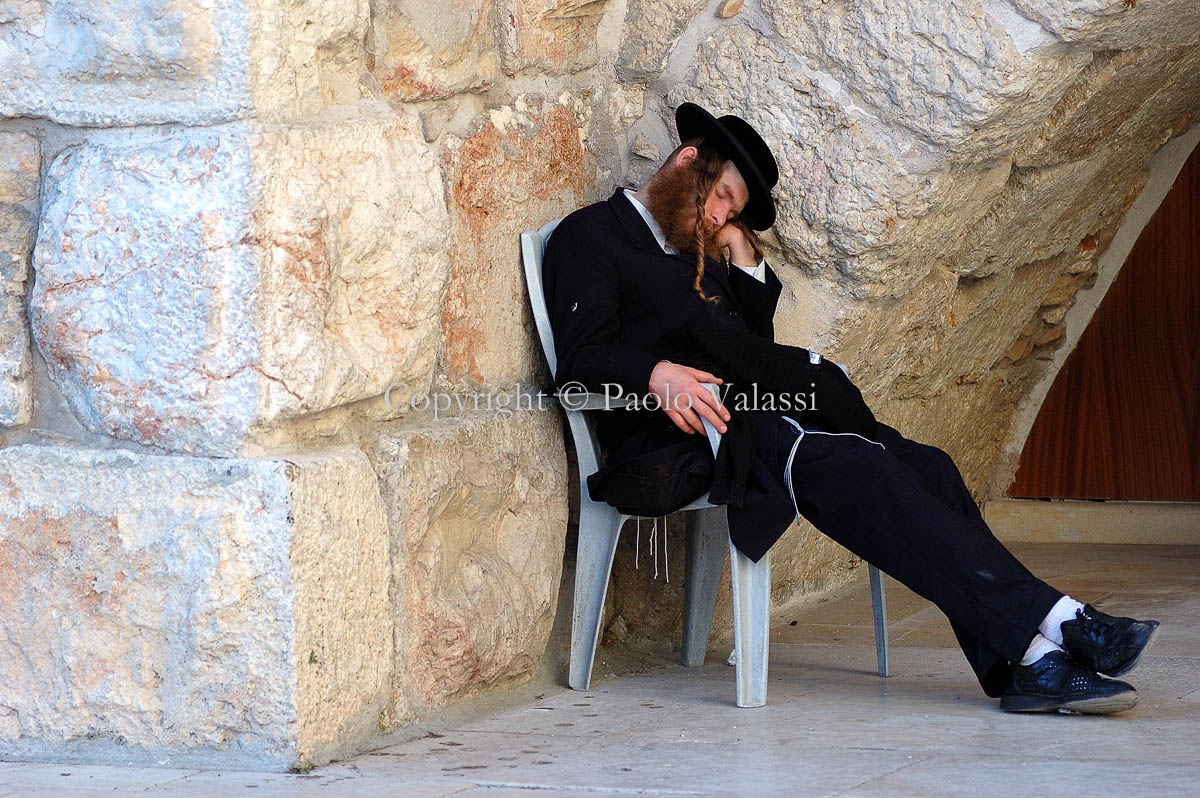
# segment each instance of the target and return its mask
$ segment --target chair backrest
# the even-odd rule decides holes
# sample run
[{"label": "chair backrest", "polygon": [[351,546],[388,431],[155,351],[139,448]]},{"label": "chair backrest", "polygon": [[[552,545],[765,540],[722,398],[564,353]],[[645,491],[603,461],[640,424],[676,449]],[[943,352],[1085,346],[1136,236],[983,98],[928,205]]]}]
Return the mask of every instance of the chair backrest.
[{"label": "chair backrest", "polygon": [[525,277],[532,312],[542,348],[552,375],[557,373],[556,353],[551,325],[545,300],[542,275],[542,263],[546,243],[561,219],[556,219],[544,225],[537,231],[527,230],[521,234],[520,239]]},{"label": "chair backrest", "polygon": [[[553,333],[545,300],[542,275],[543,257],[546,243],[561,219],[556,219],[544,225],[537,231],[529,230],[523,232],[520,237],[523,265],[530,304],[542,349],[552,375],[557,375],[557,361]],[[602,461],[601,450],[591,413],[586,411],[566,412],[568,423],[575,446],[582,490],[585,477],[599,470]]]}]

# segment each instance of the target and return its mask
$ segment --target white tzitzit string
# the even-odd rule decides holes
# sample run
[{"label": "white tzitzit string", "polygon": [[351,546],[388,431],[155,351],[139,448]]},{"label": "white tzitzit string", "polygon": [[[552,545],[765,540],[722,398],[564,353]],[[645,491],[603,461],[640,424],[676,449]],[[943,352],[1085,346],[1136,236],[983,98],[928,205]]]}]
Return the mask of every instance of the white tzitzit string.
[{"label": "white tzitzit string", "polygon": [[[652,519],[653,523],[650,535],[650,542],[654,555],[654,561],[655,569],[654,578],[658,577],[658,553],[657,549],[658,531],[658,516]],[[663,543],[664,575],[669,584],[669,555],[667,545],[667,524],[666,517],[662,515],[663,527],[662,541]],[[635,568],[639,568],[640,548],[640,525],[642,518],[637,516],[636,521],[635,550]]]},{"label": "white tzitzit string", "polygon": [[635,569],[638,568],[638,556],[640,548],[640,525],[641,519],[639,516],[636,520],[635,556]]},{"label": "white tzitzit string", "polygon": [[663,546],[664,550],[663,554],[664,558],[664,569],[667,583],[669,583],[669,559],[667,549],[667,526],[666,517],[663,515]]},{"label": "white tzitzit string", "polygon": [[650,538],[650,541],[654,555],[654,578],[656,579],[658,575],[658,562],[657,539],[657,533],[658,529],[657,522],[657,518],[653,518],[652,527]]}]

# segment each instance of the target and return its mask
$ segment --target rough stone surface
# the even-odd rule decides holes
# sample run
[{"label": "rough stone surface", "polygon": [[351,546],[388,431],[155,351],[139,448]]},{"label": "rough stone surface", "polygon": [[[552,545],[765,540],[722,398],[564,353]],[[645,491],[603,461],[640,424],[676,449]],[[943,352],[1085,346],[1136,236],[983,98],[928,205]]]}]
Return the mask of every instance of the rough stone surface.
[{"label": "rough stone surface", "polygon": [[1032,0],[1011,0],[1011,5],[1021,14],[1037,23],[1062,41],[1084,45],[1095,50],[1121,50],[1167,43],[1178,44],[1186,42],[1200,27],[1200,7],[1188,0],[1156,0],[1152,2],[1133,0],[1071,0],[1050,4],[1039,3]]},{"label": "rough stone surface", "polygon": [[378,53],[372,70],[384,94],[403,100],[441,99],[460,92],[484,92],[495,84],[499,67],[493,20],[494,0],[453,0],[440,6],[437,13],[431,13],[428,3],[417,0],[399,0],[382,5],[381,13],[374,19],[374,34]]},{"label": "rough stone surface", "polygon": [[780,340],[816,346],[845,362],[881,418],[915,438],[939,445],[953,454],[973,488],[981,490],[1013,421],[1013,410],[1048,365],[1050,350],[1062,344],[1062,328],[1038,315],[1045,309],[1067,305],[1091,277],[1087,265],[1106,245],[1145,179],[1148,158],[1168,139],[1185,131],[1200,111],[1200,65],[1195,45],[1170,45],[1152,37],[1142,49],[1116,53],[1054,47],[1055,35],[999,4],[910,2],[902,10],[871,1],[843,4],[763,0],[777,36],[749,24],[723,26],[700,45],[695,66],[667,104],[696,98],[716,110],[741,112],[775,145],[782,178],[775,191],[780,217],[769,240],[787,284],[775,326]]},{"label": "rough stone surface", "polygon": [[513,105],[490,110],[470,137],[449,141],[443,158],[451,217],[451,276],[441,319],[444,354],[442,386],[503,385],[547,372],[529,311],[524,278],[517,259],[518,234],[568,213],[585,202],[585,192],[595,168],[580,139],[576,100],[565,93],[558,101],[545,101],[535,96],[521,95]]},{"label": "rough stone surface", "polygon": [[41,116],[71,125],[143,124],[168,122],[213,123],[256,115],[274,118],[314,113],[328,103],[351,100],[361,95],[358,88],[369,9],[367,0],[332,4],[309,0],[206,0],[198,4],[172,0],[150,0],[136,4],[81,4],[64,0],[46,0],[35,3],[9,4],[0,14],[0,116]]},{"label": "rough stone surface", "polygon": [[412,116],[387,117],[303,128],[248,127],[238,123],[217,128],[176,130],[159,139],[85,144],[65,151],[49,167],[47,196],[35,254],[32,320],[35,340],[73,412],[86,428],[118,438],[190,453],[234,454],[255,425],[376,395],[393,382],[421,383],[432,372],[440,302],[446,279],[445,214],[436,165]]},{"label": "rough stone surface", "polygon": [[37,140],[26,133],[0,131],[0,426],[13,426],[27,423],[32,415],[32,386],[29,332],[24,310],[29,276],[29,260],[32,249],[37,218],[41,160],[41,150]]},{"label": "rough stone surface", "polygon": [[427,716],[444,702],[527,679],[534,671],[547,642],[556,607],[567,523],[566,466],[560,419],[556,410],[501,408],[497,401],[490,412],[484,409],[382,432],[368,444],[368,452],[380,477],[392,534],[392,616],[395,626],[394,706],[389,722],[399,724]]},{"label": "rough stone surface", "polygon": [[647,83],[654,81],[661,73],[674,46],[693,19],[710,3],[706,0],[631,0],[626,11],[623,42],[620,48],[616,68],[618,77],[624,81]]},{"label": "rough stone surface", "polygon": [[289,460],[224,460],[24,445],[0,449],[0,695],[10,712],[0,753],[105,756],[119,761],[194,754],[278,768],[325,760],[375,729],[384,699],[391,648],[387,633],[387,544],[383,504],[366,458],[358,451],[298,456]]},{"label": "rough stone surface", "polygon": [[594,64],[597,58],[596,27],[609,5],[609,0],[499,0],[497,24],[504,72],[510,76],[525,72],[539,72],[554,75],[577,72]]}]

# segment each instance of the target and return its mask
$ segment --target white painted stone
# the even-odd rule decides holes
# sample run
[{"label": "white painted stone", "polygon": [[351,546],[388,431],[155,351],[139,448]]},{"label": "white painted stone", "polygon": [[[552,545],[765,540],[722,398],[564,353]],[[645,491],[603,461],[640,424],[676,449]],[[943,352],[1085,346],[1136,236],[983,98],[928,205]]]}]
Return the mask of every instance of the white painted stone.
[{"label": "white painted stone", "polygon": [[448,270],[445,249],[446,217],[437,170],[414,116],[388,114],[297,128],[233,125],[174,130],[162,138],[89,143],[64,151],[49,167],[46,203],[35,254],[35,281],[31,302],[33,334],[50,372],[82,425],[95,432],[187,453],[235,454],[254,426],[380,394],[395,381],[418,386],[432,375],[441,298]]},{"label": "white painted stone", "polygon": [[13,426],[27,423],[31,417],[33,400],[29,332],[24,310],[29,276],[29,262],[36,224],[41,162],[40,142],[26,133],[0,131],[0,426]]},{"label": "white painted stone", "polygon": [[0,696],[9,713],[0,753],[57,758],[72,756],[149,761],[166,754],[280,768],[324,760],[376,732],[391,653],[386,612],[388,571],[385,515],[374,476],[363,453],[351,450],[258,460],[147,456],[125,451],[22,445],[0,450],[0,584]]},{"label": "white painted stone", "polygon": [[139,3],[82,3],[71,0],[42,0],[38,2],[8,4],[0,12],[0,115],[45,117],[65,124],[95,126],[180,122],[204,124],[249,117],[288,118],[315,112],[329,102],[344,102],[357,98],[369,9],[367,0],[327,3],[316,0],[145,0]]}]

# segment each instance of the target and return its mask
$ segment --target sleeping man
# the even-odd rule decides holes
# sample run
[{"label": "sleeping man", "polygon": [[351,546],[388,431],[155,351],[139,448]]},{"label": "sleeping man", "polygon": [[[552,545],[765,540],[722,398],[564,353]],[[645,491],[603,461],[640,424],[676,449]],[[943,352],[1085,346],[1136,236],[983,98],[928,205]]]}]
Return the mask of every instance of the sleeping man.
[{"label": "sleeping man", "polygon": [[[943,610],[985,693],[1009,711],[1123,712],[1137,704],[1136,688],[1115,678],[1137,666],[1157,632],[1158,622],[1112,617],[1077,601],[1035,577],[992,535],[950,456],[938,448],[913,441],[875,418],[860,392],[837,365],[805,349],[774,342],[773,320],[782,285],[762,255],[754,231],[770,228],[777,213],[770,193],[778,178],[777,164],[767,144],[747,122],[733,115],[718,117],[689,102],[675,110],[680,144],[643,187],[617,189],[608,200],[579,209],[562,220],[547,243],[543,267],[544,288],[556,344],[558,387],[648,397],[638,410],[601,412],[596,432],[606,452],[605,465],[587,480],[592,497],[639,515],[665,515],[708,492],[711,503],[726,506],[732,543],[757,562],[798,516]],[[724,434],[715,460],[704,434],[702,417]],[[703,384],[718,385],[717,398]]]}]

